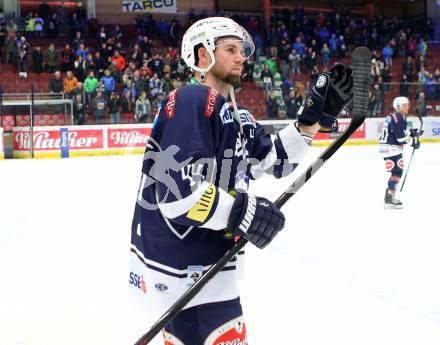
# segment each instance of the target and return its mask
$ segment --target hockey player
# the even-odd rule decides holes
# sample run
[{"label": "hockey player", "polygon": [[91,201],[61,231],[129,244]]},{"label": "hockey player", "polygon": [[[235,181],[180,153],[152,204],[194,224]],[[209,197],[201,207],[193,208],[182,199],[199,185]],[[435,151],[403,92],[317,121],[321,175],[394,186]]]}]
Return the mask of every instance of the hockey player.
[{"label": "hockey player", "polygon": [[408,143],[417,150],[420,146],[418,129],[413,129],[407,130],[407,123],[406,119],[410,107],[410,103],[407,97],[396,97],[393,101],[394,112],[385,117],[379,141],[379,151],[385,161],[386,170],[391,173],[385,193],[384,201],[385,203],[385,208],[390,208],[399,209],[403,207],[402,202],[395,197],[397,186],[403,173],[404,163],[402,154],[404,145]]},{"label": "hockey player", "polygon": [[[196,84],[183,86],[170,92],[157,114],[143,161],[141,181],[132,224],[130,284],[139,304],[146,303],[145,308],[159,308],[163,313],[212,265],[232,246],[237,236],[243,236],[260,249],[266,247],[284,226],[285,216],[270,200],[247,192],[249,179],[255,179],[264,172],[279,177],[287,175],[297,166],[311,139],[318,130],[334,130],[337,126],[336,117],[352,97],[352,70],[339,64],[329,72],[320,75],[298,113],[298,122],[291,124],[274,136],[268,135],[247,110],[238,107],[235,103],[233,89],[239,83],[244,61],[254,52],[254,43],[244,28],[228,18],[212,17],[195,22],[184,35],[182,45],[182,56],[189,67],[195,72]],[[221,343],[247,344],[245,327],[237,286],[238,257],[224,267],[164,330],[165,344],[212,345]]]}]

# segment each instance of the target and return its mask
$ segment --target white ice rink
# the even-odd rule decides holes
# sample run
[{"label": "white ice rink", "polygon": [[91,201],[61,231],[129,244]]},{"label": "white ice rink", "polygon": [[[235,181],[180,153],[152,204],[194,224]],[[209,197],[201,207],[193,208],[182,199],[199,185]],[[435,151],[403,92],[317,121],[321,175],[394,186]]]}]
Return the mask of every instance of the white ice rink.
[{"label": "white ice rink", "polygon": [[[383,198],[387,177],[382,159],[377,155],[377,146],[344,147],[288,202],[283,210],[287,216],[286,228],[267,249],[259,250],[248,246],[245,280],[240,285],[250,345],[439,345],[440,338],[440,144],[422,144],[421,149],[416,152],[404,191],[400,196],[405,206],[403,210],[383,210]],[[130,345],[156,321],[150,316],[136,313],[127,302],[128,276],[128,252],[131,220],[140,174],[142,155],[130,156],[96,157],[59,160],[14,160],[0,161],[0,345]],[[253,184],[255,192],[274,200],[293,180],[293,176],[280,181],[267,177]],[[308,163],[323,149],[312,148]],[[153,344],[163,344],[158,336]]]}]

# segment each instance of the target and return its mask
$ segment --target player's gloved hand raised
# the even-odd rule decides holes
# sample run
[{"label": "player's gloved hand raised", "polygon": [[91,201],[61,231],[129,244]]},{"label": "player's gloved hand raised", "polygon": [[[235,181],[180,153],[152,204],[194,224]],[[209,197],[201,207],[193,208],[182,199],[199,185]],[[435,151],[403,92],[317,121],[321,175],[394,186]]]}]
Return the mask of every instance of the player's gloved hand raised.
[{"label": "player's gloved hand raised", "polygon": [[318,122],[321,127],[320,132],[328,132],[337,131],[338,125],[336,118],[345,106],[352,100],[353,94],[352,90],[353,84],[352,69],[348,66],[338,63],[333,66],[329,72],[319,74],[317,81],[314,83],[298,113],[298,120],[300,124],[310,126]]},{"label": "player's gloved hand raised", "polygon": [[255,196],[251,194],[237,192],[235,200],[228,221],[228,231],[231,231],[234,236],[243,236],[250,242],[259,248],[263,248],[268,245],[284,226],[285,218],[283,214],[275,204],[264,198]]},{"label": "player's gloved hand raised", "polygon": [[419,149],[420,147],[420,142],[419,138],[421,134],[418,130],[419,129],[410,129],[410,136],[412,139],[411,146],[415,149]]}]

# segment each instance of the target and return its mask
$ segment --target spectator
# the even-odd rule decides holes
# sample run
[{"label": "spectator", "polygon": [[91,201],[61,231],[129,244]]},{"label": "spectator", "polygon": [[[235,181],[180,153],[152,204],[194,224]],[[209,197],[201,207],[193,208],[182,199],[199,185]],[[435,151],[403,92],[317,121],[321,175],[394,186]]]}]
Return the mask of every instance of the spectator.
[{"label": "spectator", "polygon": [[103,124],[104,122],[105,111],[106,105],[106,100],[101,91],[98,91],[96,95],[93,100],[93,103],[92,103],[95,121],[96,124]]},{"label": "spectator", "polygon": [[277,73],[277,63],[276,58],[277,57],[273,56],[271,58],[265,61],[265,65],[267,65],[273,76]]},{"label": "spectator", "polygon": [[96,72],[97,70],[96,77],[98,78],[102,77],[104,75],[104,71],[106,66],[105,60],[101,54],[101,52],[100,51],[96,51],[94,56],[94,60],[96,65]]},{"label": "spectator", "polygon": [[41,37],[44,30],[44,22],[43,18],[38,15],[38,13],[35,13],[34,19],[35,27],[35,34],[37,38],[39,38]]},{"label": "spectator", "polygon": [[148,64],[148,66],[153,72],[157,74],[160,79],[161,79],[164,66],[164,64],[159,54],[155,53],[154,57]]},{"label": "spectator", "polygon": [[75,55],[77,56],[75,57],[81,56],[83,60],[85,60],[87,56],[88,52],[88,49],[86,48],[84,43],[80,43],[79,47],[76,51]]},{"label": "spectator", "polygon": [[97,35],[97,41],[99,45],[101,45],[107,41],[107,35],[105,26],[101,26]]},{"label": "spectator", "polygon": [[86,70],[85,66],[85,62],[82,57],[81,55],[77,56],[75,61],[74,62],[74,67],[73,65],[74,73],[79,81],[83,82],[85,77]]},{"label": "spectator", "polygon": [[135,118],[140,122],[146,122],[148,119],[151,109],[150,102],[146,96],[146,92],[142,92],[137,100],[135,104]]},{"label": "spectator", "polygon": [[61,78],[61,72],[57,70],[58,71],[55,71],[54,75],[49,81],[49,92],[52,93],[62,93],[63,91],[63,82]]},{"label": "spectator", "polygon": [[425,95],[422,91],[421,93],[419,93],[416,103],[416,112],[417,116],[426,116],[427,111],[426,110],[426,102]]},{"label": "spectator", "polygon": [[33,72],[39,74],[43,72],[44,70],[44,58],[43,54],[41,50],[41,47],[37,46],[36,45],[35,49],[32,54],[32,58]]},{"label": "spectator", "polygon": [[427,44],[422,37],[421,37],[419,41],[418,48],[418,52],[420,56],[425,56],[428,47]]},{"label": "spectator", "polygon": [[392,57],[394,53],[392,48],[391,48],[390,44],[388,44],[382,49],[382,53],[384,57],[385,65],[389,67],[393,66],[392,65]]},{"label": "spectator", "polygon": [[87,57],[86,58],[84,67],[86,72],[93,71],[96,75],[97,71],[96,62],[95,63],[94,57],[92,53],[88,53]]},{"label": "spectator", "polygon": [[133,107],[134,105],[133,98],[129,90],[125,90],[125,92],[123,92],[123,96],[121,100],[121,105],[122,117],[124,118],[128,118],[132,119],[133,117]]},{"label": "spectator", "polygon": [[406,74],[403,74],[401,79],[400,82],[400,96],[403,96],[408,98],[409,94],[409,82],[407,77]]},{"label": "spectator", "polygon": [[85,124],[86,120],[86,116],[85,105],[83,98],[81,94],[76,94],[74,98],[73,109],[74,124],[77,125],[81,125]]},{"label": "spectator", "polygon": [[96,95],[96,90],[98,86],[98,80],[95,76],[93,71],[89,71],[89,72],[84,82],[84,88],[87,101],[91,105],[93,97]]},{"label": "spectator", "polygon": [[28,36],[29,37],[35,37],[35,19],[32,12],[30,12],[26,18],[26,27],[25,29]]},{"label": "spectator", "polygon": [[77,78],[73,75],[72,71],[67,71],[67,74],[65,79],[64,80],[63,85],[64,93],[70,98],[72,98],[73,97],[77,87],[78,83],[78,82]]},{"label": "spectator", "polygon": [[112,57],[112,62],[114,62],[119,75],[123,75],[122,74],[126,66],[126,62],[124,57],[121,55],[120,55],[119,51],[115,50]]},{"label": "spectator", "polygon": [[323,65],[327,67],[329,63],[330,57],[330,50],[327,44],[328,43],[324,43],[322,49],[321,48],[321,53]]},{"label": "spectator", "polygon": [[301,40],[301,37],[297,36],[294,45],[293,43],[293,47],[299,56],[303,55],[304,51],[304,45]]},{"label": "spectator", "polygon": [[271,92],[267,101],[266,100],[267,111],[267,115],[269,119],[274,119],[278,118],[279,105],[273,93],[274,92]]},{"label": "spectator", "polygon": [[174,88],[174,87],[172,83],[171,78],[169,73],[166,73],[163,80],[163,85],[162,90],[164,94],[165,98]]},{"label": "spectator", "polygon": [[58,17],[56,13],[53,13],[50,17],[47,22],[47,37],[51,39],[56,39],[58,35],[59,29],[59,21]]},{"label": "spectator", "polygon": [[287,110],[286,114],[289,119],[296,119],[297,115],[297,113],[301,105],[303,100],[301,95],[296,95],[295,89],[292,87],[290,90],[289,94],[286,101],[286,110]]},{"label": "spectator", "polygon": [[429,73],[425,80],[425,85],[426,99],[429,100],[435,100],[436,96],[436,81],[435,81],[433,73]]},{"label": "spectator", "polygon": [[113,76],[111,76],[109,68],[104,71],[104,75],[101,79],[102,82],[105,90],[105,95],[106,99],[108,99],[110,95],[110,93],[115,91],[116,85],[115,80]]},{"label": "spectator", "polygon": [[128,79],[126,83],[126,85],[122,91],[121,95],[126,95],[127,92],[129,92],[133,102],[135,101],[137,97],[137,93],[136,89],[133,84],[132,79]]},{"label": "spectator", "polygon": [[75,55],[73,50],[68,43],[67,43],[61,53],[61,70],[62,72],[66,72],[73,69],[73,64],[75,60]]},{"label": "spectator", "polygon": [[147,91],[149,86],[148,83],[148,79],[144,78],[141,78],[139,70],[135,70],[134,73],[133,80],[132,78],[134,88],[136,89],[136,97],[140,96],[142,92]]},{"label": "spectator", "polygon": [[119,96],[115,92],[111,92],[110,97],[107,104],[110,121],[111,124],[116,124],[120,123],[120,108],[121,104]]},{"label": "spectator", "polygon": [[85,92],[84,88],[83,83],[78,81],[77,86],[73,92],[74,96],[78,95],[78,94],[82,95],[82,97],[85,104],[86,102],[85,96]]},{"label": "spectator", "polygon": [[45,65],[49,73],[54,73],[57,68],[58,58],[58,54],[53,43],[51,43],[45,53]]},{"label": "spectator", "polygon": [[372,94],[372,98],[371,100],[373,105],[372,114],[373,117],[377,116],[379,114],[382,107],[381,98],[381,91],[379,85],[380,84],[374,84]]},{"label": "spectator", "polygon": [[80,44],[84,44],[84,42],[81,31],[75,31],[74,37],[72,45],[72,47],[76,55],[76,51],[79,49],[80,45]]},{"label": "spectator", "polygon": [[413,66],[413,62],[411,56],[408,56],[404,62],[402,64],[402,73],[407,76],[408,81],[411,82],[413,77],[413,71],[414,67]]},{"label": "spectator", "polygon": [[279,67],[280,75],[282,80],[290,80],[290,69],[289,65],[288,65],[286,60],[281,60],[280,63]]},{"label": "spectator", "polygon": [[413,58],[415,57],[415,53],[417,48],[417,42],[415,37],[411,36],[411,38],[410,36],[407,43],[407,47],[408,55],[412,57]]},{"label": "spectator", "polygon": [[273,79],[273,75],[269,68],[267,64],[266,63],[263,67],[263,69],[260,74],[260,80],[262,80],[263,84],[263,88],[267,95],[272,91]]},{"label": "spectator", "polygon": [[27,45],[24,44],[23,36],[22,38],[19,42],[18,40],[14,51],[15,60],[19,78],[27,78],[27,67],[28,63],[27,58]]}]

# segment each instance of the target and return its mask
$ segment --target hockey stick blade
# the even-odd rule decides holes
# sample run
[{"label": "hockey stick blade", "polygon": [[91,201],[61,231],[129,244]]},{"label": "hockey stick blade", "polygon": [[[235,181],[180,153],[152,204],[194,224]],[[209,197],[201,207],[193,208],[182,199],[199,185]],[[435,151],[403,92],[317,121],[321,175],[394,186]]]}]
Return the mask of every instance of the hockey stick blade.
[{"label": "hockey stick blade", "polygon": [[[371,64],[371,54],[368,48],[364,47],[358,47],[353,51],[352,58],[353,80],[353,117],[346,131],[341,134],[309,167],[275,202],[278,207],[282,207],[288,199],[292,197],[346,141],[364,121],[367,113],[369,79]],[[188,302],[192,300],[201,289],[245,246],[248,241],[242,237],[213,265],[203,274],[201,278],[184,293],[161,317],[134,345],[144,345],[149,343],[169,322],[175,318]]]}]

